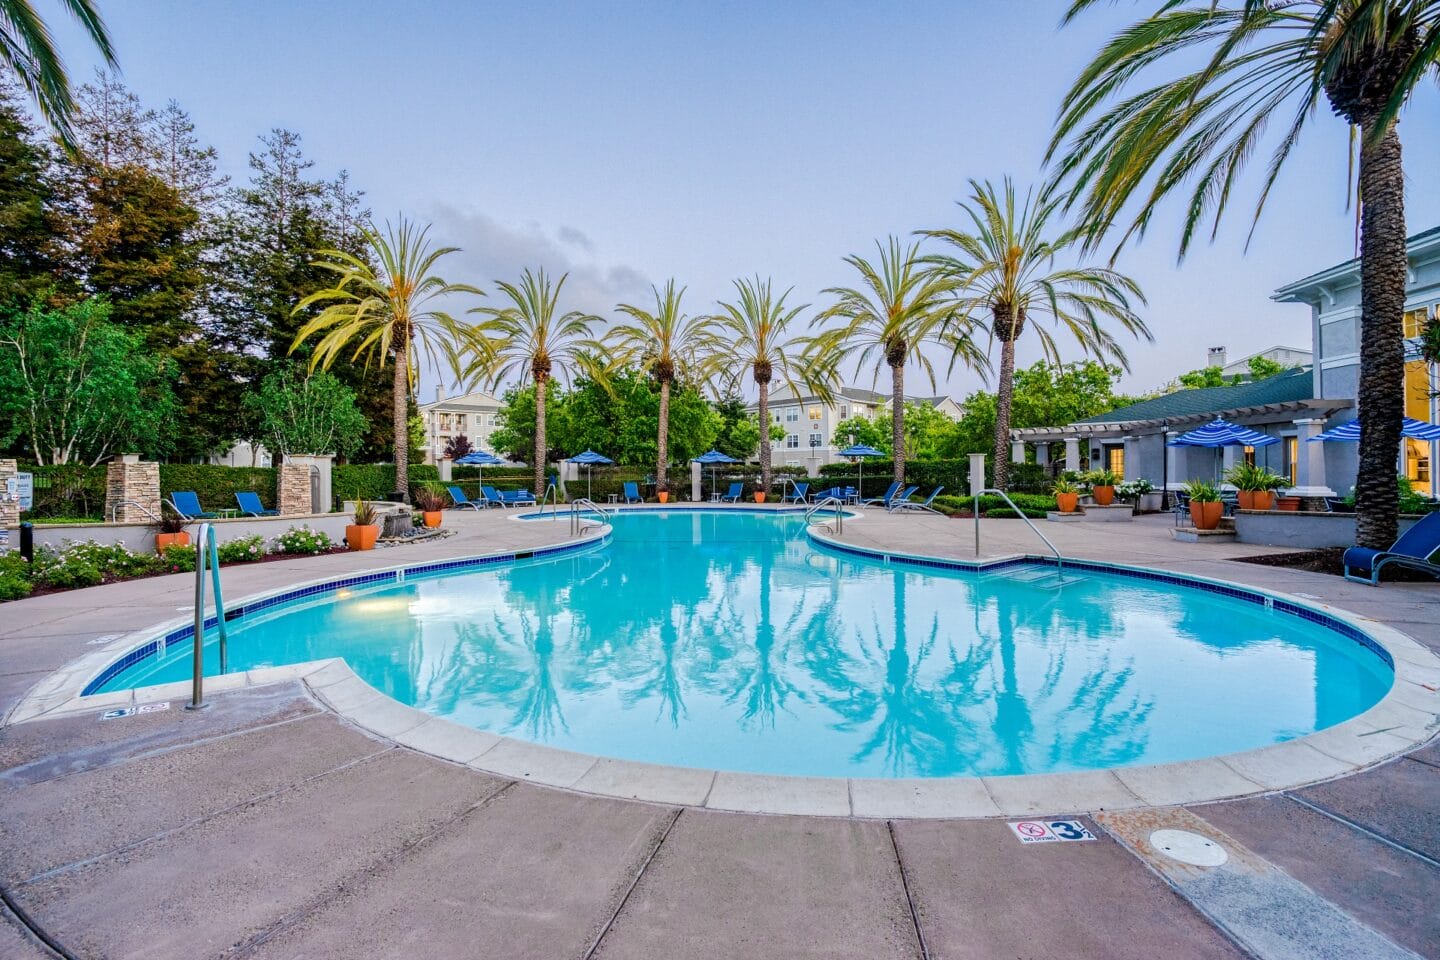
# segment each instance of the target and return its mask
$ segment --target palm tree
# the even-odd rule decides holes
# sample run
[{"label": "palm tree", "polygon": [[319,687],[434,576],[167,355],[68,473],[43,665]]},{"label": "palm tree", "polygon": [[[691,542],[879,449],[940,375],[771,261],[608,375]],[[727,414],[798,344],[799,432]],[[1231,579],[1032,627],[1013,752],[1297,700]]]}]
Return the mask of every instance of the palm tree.
[{"label": "palm tree", "polygon": [[718,384],[720,396],[733,389],[748,370],[757,386],[762,490],[768,492],[772,479],[769,404],[769,386],[777,375],[800,397],[802,385],[828,401],[834,377],[834,356],[815,350],[813,338],[791,333],[791,327],[808,305],[787,307],[786,300],[793,287],[774,297],[770,280],[757,278],[735,280],[736,301],[719,303],[721,313],[711,318],[700,339],[701,373]]},{"label": "palm tree", "polygon": [[348,351],[353,359],[393,363],[392,410],[396,491],[408,496],[409,404],[417,375],[416,341],[432,364],[443,355],[452,371],[458,375],[463,354],[489,349],[483,341],[476,341],[435,301],[459,294],[484,295],[474,286],[450,283],[433,273],[439,259],[459,250],[454,247],[432,248],[428,240],[429,225],[422,227],[401,215],[395,228],[387,222],[383,233],[372,224],[360,231],[378,268],[349,253],[336,250],[318,250],[315,265],[339,275],[334,286],[313,293],[299,301],[292,314],[300,314],[316,303],[333,300],[299,330],[290,348],[291,354],[312,336],[321,335],[310,361],[310,368],[327,367]]},{"label": "palm tree", "polygon": [[[1378,549],[1390,544],[1397,532],[1398,496],[1394,467],[1403,411],[1403,317],[1407,268],[1403,172],[1396,118],[1427,74],[1440,72],[1440,3],[1435,0],[1308,0],[1304,2],[1197,2],[1190,6],[1164,1],[1152,15],[1119,32],[1080,74],[1066,97],[1049,150],[1090,226],[1090,243],[1098,243],[1134,195],[1142,198],[1119,243],[1143,234],[1161,200],[1180,188],[1189,194],[1178,254],[1183,257],[1198,227],[1209,218],[1212,241],[1236,183],[1270,125],[1279,125],[1253,211],[1251,234],[1281,169],[1322,100],[1359,135],[1358,195],[1360,199],[1361,355],[1357,402],[1361,429],[1357,483],[1357,543]],[[1190,71],[1130,93],[1126,86],[1154,65]],[[1067,20],[1096,2],[1074,0]]]},{"label": "palm tree", "polygon": [[656,306],[652,312],[626,303],[616,308],[635,322],[615,324],[606,336],[612,358],[619,364],[635,364],[658,382],[660,389],[656,474],[657,491],[666,489],[670,395],[671,385],[686,366],[693,363],[705,329],[706,318],[689,318],[680,309],[685,289],[676,290],[675,280],[668,280],[663,292],[652,286]]},{"label": "palm tree", "polygon": [[876,379],[883,365],[891,371],[891,419],[894,480],[905,481],[904,374],[906,363],[917,363],[935,387],[934,369],[920,347],[944,329],[949,331],[954,360],[978,370],[985,366],[985,358],[969,334],[969,323],[954,314],[959,278],[947,271],[932,269],[920,255],[918,242],[904,249],[893,235],[883,247],[877,240],[878,260],[876,265],[855,254],[844,260],[857,270],[864,284],[861,288],[837,287],[824,290],[838,300],[815,318],[815,325],[838,319],[844,325],[818,334],[811,349],[832,356],[837,364],[856,354],[857,369],[873,359]]},{"label": "palm tree", "polygon": [[1130,304],[1146,302],[1134,280],[1112,269],[1097,266],[1055,267],[1056,259],[1086,239],[1082,227],[1065,228],[1053,223],[1062,199],[1048,188],[1028,196],[1018,208],[1013,182],[1007,177],[1000,195],[991,183],[971,180],[972,198],[959,204],[971,221],[969,230],[926,231],[958,249],[960,255],[934,257],[936,268],[958,280],[957,315],[972,321],[985,314],[992,336],[1001,346],[994,448],[994,483],[999,490],[1008,488],[1009,438],[1016,342],[1029,330],[1033,331],[1047,361],[1057,365],[1060,360],[1055,338],[1047,328],[1031,321],[1045,318],[1069,331],[1085,353],[1115,361],[1128,370],[1125,352],[1101,321],[1112,320],[1132,335],[1153,339],[1143,320],[1134,313]]},{"label": "palm tree", "polygon": [[510,377],[530,377],[535,389],[534,491],[537,497],[545,495],[546,435],[546,402],[548,382],[557,374],[567,379],[577,370],[601,378],[598,359],[604,348],[591,335],[591,325],[600,319],[575,310],[557,315],[558,300],[568,273],[553,283],[542,268],[534,272],[526,268],[518,285],[496,280],[496,285],[510,302],[506,307],[477,307],[470,311],[489,318],[474,327],[475,339],[485,341],[488,349],[476,355],[464,373],[466,379],[487,378],[495,385]]},{"label": "palm tree", "polygon": [[[0,58],[31,96],[45,121],[50,124],[67,148],[74,146],[70,119],[74,106],[69,80],[64,64],[54,45],[50,31],[30,0],[0,0]],[[118,65],[105,24],[92,0],[62,0],[62,4],[95,44],[108,67],[118,69]]]}]

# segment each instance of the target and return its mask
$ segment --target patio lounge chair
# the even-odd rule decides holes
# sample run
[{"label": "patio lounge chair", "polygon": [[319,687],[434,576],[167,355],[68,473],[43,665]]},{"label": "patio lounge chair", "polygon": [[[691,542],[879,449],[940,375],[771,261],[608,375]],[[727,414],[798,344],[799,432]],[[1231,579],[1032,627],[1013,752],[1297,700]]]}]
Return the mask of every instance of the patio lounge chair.
[{"label": "patio lounge chair", "polygon": [[186,519],[210,519],[219,516],[213,512],[207,512],[202,509],[196,493],[192,491],[173,491],[169,501],[170,506],[180,515]]},{"label": "patio lounge chair", "polygon": [[803,503],[807,503],[808,483],[792,482],[791,487],[791,492],[782,496],[781,503],[790,502]]},{"label": "patio lounge chair", "polygon": [[890,500],[886,506],[887,511],[892,512],[906,504],[910,497],[916,493],[919,489],[918,485],[912,485],[903,489]]},{"label": "patio lounge chair", "polygon": [[477,501],[470,500],[460,487],[451,485],[446,488],[455,508],[462,509],[467,507],[478,511],[482,507],[488,505],[485,500]]},{"label": "patio lounge chair", "polygon": [[724,501],[730,502],[738,504],[743,490],[743,483],[739,482],[732,482],[729,487],[728,493],[721,498]]},{"label": "patio lounge chair", "polygon": [[242,514],[255,517],[279,516],[278,509],[265,509],[257,493],[253,492],[237,492],[235,495],[238,506]]},{"label": "patio lounge chair", "polygon": [[1429,513],[1400,535],[1388,550],[1380,551],[1359,547],[1352,547],[1346,550],[1342,560],[1344,578],[1357,582],[1378,585],[1381,571],[1384,566],[1392,564],[1421,571],[1440,578],[1440,564],[1430,559],[1440,552],[1440,513]]},{"label": "patio lounge chair", "polygon": [[861,501],[862,505],[878,504],[884,506],[888,509],[891,500],[902,487],[901,481],[892,481],[883,497],[865,499]]},{"label": "patio lounge chair", "polygon": [[644,502],[639,492],[637,483],[632,481],[627,481],[623,483],[623,492],[624,502],[627,504]]},{"label": "patio lounge chair", "polygon": [[507,506],[514,505],[533,505],[537,503],[535,495],[529,489],[518,489],[520,490],[501,491],[499,495],[503,505]]},{"label": "patio lounge chair", "polygon": [[478,501],[472,501],[480,504],[486,507],[498,507],[503,509],[508,506],[508,503],[500,492],[494,486],[482,486],[481,490],[482,496],[482,500]]},{"label": "patio lounge chair", "polygon": [[937,514],[941,513],[933,508],[932,503],[945,487],[941,485],[936,487],[928,497],[921,503],[908,502],[908,498],[898,499],[896,503],[890,508],[891,512],[916,511],[923,511]]}]

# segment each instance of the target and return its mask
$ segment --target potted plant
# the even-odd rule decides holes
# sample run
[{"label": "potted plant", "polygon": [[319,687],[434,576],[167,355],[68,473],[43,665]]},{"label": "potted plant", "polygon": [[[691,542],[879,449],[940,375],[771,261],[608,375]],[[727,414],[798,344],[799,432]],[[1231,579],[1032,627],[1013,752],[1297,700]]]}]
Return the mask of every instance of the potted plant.
[{"label": "potted plant", "polygon": [[1063,513],[1076,513],[1078,507],[1079,489],[1076,484],[1066,479],[1062,478],[1055,481],[1052,490],[1056,498],[1058,510]]},{"label": "potted plant", "polygon": [[1225,475],[1226,481],[1236,487],[1238,504],[1240,509],[1269,510],[1274,506],[1275,491],[1287,485],[1287,481],[1282,477],[1264,468],[1242,461],[1233,466]]},{"label": "potted plant", "polygon": [[1115,492],[1115,485],[1118,479],[1115,473],[1108,470],[1100,470],[1092,474],[1091,483],[1091,492],[1097,505],[1108,506],[1113,503]]},{"label": "potted plant", "polygon": [[1223,505],[1218,487],[1208,482],[1196,480],[1185,483],[1185,489],[1190,498],[1189,508],[1193,524],[1199,530],[1213,530],[1217,528],[1223,513]]},{"label": "potted plant", "polygon": [[156,545],[157,553],[163,555],[167,547],[172,545],[187,546],[191,543],[189,533],[184,529],[187,523],[186,519],[178,515],[166,515],[162,514],[161,519],[157,522]]},{"label": "potted plant", "polygon": [[766,493],[764,489],[757,484],[757,486],[754,492],[754,502],[758,504],[763,504],[766,500]]},{"label": "potted plant", "polygon": [[668,503],[670,493],[668,481],[657,484],[656,489],[657,496],[659,503],[664,504]]},{"label": "potted plant", "polygon": [[369,501],[361,500],[356,503],[353,513],[353,523],[346,526],[346,543],[351,550],[368,550],[373,549],[379,534],[376,509]]},{"label": "potted plant", "polygon": [[413,498],[416,505],[423,515],[423,525],[430,529],[438,528],[442,521],[442,513],[446,501],[444,496],[435,488],[428,486],[422,486],[415,490]]}]

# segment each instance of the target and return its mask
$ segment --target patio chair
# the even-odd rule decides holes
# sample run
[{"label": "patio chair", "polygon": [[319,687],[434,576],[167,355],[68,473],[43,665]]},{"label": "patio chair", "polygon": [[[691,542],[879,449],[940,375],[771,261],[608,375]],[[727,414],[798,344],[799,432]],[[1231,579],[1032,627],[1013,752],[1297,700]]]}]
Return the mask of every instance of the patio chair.
[{"label": "patio chair", "polygon": [[782,495],[781,503],[789,502],[802,503],[807,503],[808,483],[791,482],[791,493]]},{"label": "patio chair", "polygon": [[639,503],[643,503],[644,501],[639,492],[637,483],[632,481],[627,481],[623,483],[623,496],[625,504]]},{"label": "patio chair", "polygon": [[1190,498],[1189,494],[1184,492],[1174,492],[1175,501],[1172,506],[1171,511],[1174,517],[1174,524],[1177,528],[1182,525],[1182,518],[1188,518]]},{"label": "patio chair", "polygon": [[893,512],[907,502],[911,496],[915,494],[919,489],[918,485],[912,485],[905,488],[895,495],[892,499],[886,506],[887,511]]},{"label": "patio chair", "polygon": [[494,486],[482,486],[481,490],[482,496],[482,501],[474,501],[486,507],[492,507],[506,508],[508,503],[499,491]]},{"label": "patio chair", "polygon": [[891,500],[902,487],[901,481],[892,481],[883,497],[864,499],[860,502],[863,505],[878,504],[889,508]]},{"label": "patio chair", "polygon": [[500,492],[500,498],[504,506],[517,505],[535,505],[538,501],[534,494],[527,488]]},{"label": "patio chair", "polygon": [[191,520],[216,518],[219,514],[204,511],[201,507],[197,494],[193,491],[173,491],[168,502],[173,509],[183,518]]},{"label": "patio chair", "polygon": [[488,504],[483,500],[479,501],[470,500],[459,486],[451,485],[446,488],[452,501],[452,505],[458,509],[469,508],[477,511]]},{"label": "patio chair", "polygon": [[729,487],[728,493],[723,496],[720,500],[738,504],[742,494],[743,486],[743,482],[732,482]]},{"label": "patio chair", "polygon": [[1343,575],[1347,580],[1377,586],[1382,568],[1391,564],[1420,571],[1440,578],[1440,564],[1431,559],[1440,551],[1440,513],[1429,513],[1400,535],[1388,550],[1380,551],[1356,546],[1347,549],[1342,557]]},{"label": "patio chair", "polygon": [[278,509],[265,509],[257,493],[250,490],[250,492],[237,492],[235,496],[240,512],[248,516],[259,517],[279,516]]},{"label": "patio chair", "polygon": [[907,497],[896,501],[890,512],[921,511],[939,514],[940,511],[933,509],[932,503],[945,487],[941,485],[936,487],[928,497],[921,503],[909,502]]}]

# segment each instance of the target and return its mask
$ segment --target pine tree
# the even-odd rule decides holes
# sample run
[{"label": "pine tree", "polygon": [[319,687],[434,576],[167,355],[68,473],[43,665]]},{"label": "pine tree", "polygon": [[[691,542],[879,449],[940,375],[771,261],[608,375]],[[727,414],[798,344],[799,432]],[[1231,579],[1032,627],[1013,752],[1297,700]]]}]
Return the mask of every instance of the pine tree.
[{"label": "pine tree", "polygon": [[48,208],[52,192],[45,173],[51,162],[48,148],[35,137],[13,84],[0,82],[0,306],[16,301],[26,301],[40,293],[53,281],[54,247],[48,217]]}]

